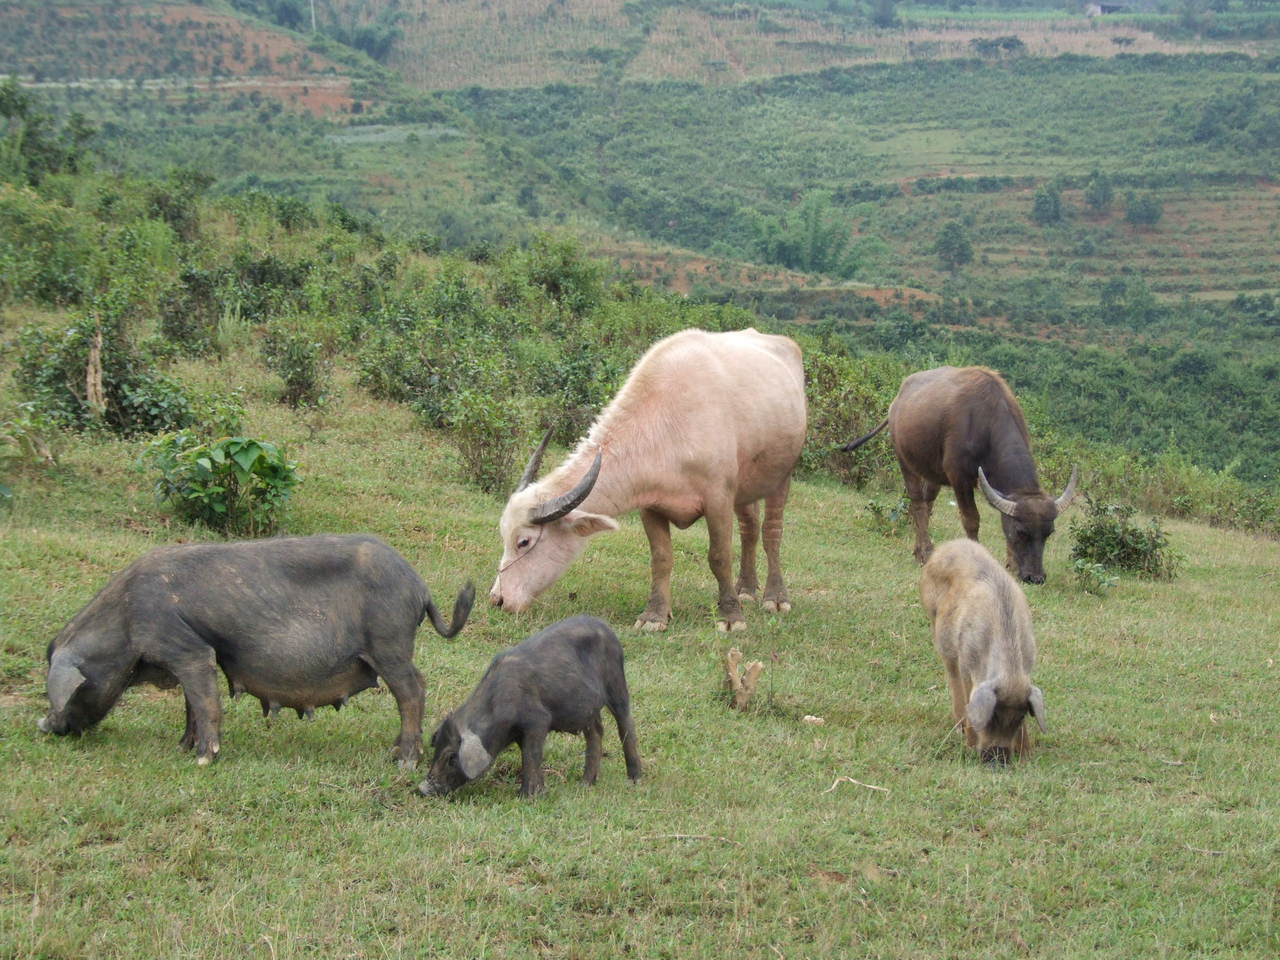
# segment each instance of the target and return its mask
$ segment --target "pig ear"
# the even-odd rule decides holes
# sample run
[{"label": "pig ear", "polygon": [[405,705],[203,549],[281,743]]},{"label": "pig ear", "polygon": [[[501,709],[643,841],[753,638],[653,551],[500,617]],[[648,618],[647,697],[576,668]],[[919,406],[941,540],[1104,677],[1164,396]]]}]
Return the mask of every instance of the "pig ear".
[{"label": "pig ear", "polygon": [[86,679],[79,669],[68,661],[66,657],[55,657],[51,660],[47,689],[51,710],[55,713],[63,713],[75,693]]},{"label": "pig ear", "polygon": [[982,730],[988,727],[993,716],[997,701],[994,682],[988,681],[983,683],[973,690],[966,711],[970,726],[976,730]]},{"label": "pig ear", "polygon": [[603,515],[574,510],[565,517],[565,521],[573,533],[580,537],[589,537],[600,533],[618,531],[619,525],[613,518]]},{"label": "pig ear", "polygon": [[1041,732],[1047,732],[1045,720],[1045,706],[1042,692],[1039,687],[1032,685],[1029,698],[1030,710],[1035,718]]},{"label": "pig ear", "polygon": [[461,742],[458,752],[459,766],[468,780],[473,780],[482,774],[492,762],[492,758],[486,750],[476,734],[465,728],[461,731]]}]

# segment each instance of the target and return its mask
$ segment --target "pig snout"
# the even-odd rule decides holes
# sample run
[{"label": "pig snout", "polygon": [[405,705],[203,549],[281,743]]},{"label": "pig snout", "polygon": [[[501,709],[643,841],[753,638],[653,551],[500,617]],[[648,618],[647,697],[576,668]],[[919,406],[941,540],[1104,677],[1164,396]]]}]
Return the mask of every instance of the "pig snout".
[{"label": "pig snout", "polygon": [[419,793],[426,797],[441,796],[447,793],[448,790],[433,780],[429,778],[422,781],[418,786]]},{"label": "pig snout", "polygon": [[1009,747],[1001,746],[990,746],[985,748],[981,752],[981,759],[983,763],[999,767],[1008,766],[1011,756],[1011,751]]}]

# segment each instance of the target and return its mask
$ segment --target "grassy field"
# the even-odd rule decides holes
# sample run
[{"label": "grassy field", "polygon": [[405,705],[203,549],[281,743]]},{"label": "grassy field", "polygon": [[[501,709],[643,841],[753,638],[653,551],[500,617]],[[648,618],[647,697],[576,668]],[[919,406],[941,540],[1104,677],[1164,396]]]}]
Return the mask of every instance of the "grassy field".
[{"label": "grassy field", "polygon": [[[154,545],[205,536],[170,521],[132,465],[138,444],[70,439],[55,470],[20,474],[13,513],[0,518],[0,814],[0,956],[775,957],[1274,957],[1280,949],[1277,921],[1277,591],[1280,561],[1275,542],[1178,523],[1167,525],[1187,567],[1173,584],[1125,580],[1105,599],[1080,593],[1068,572],[1066,531],[1049,543],[1046,586],[1031,589],[1050,728],[1032,759],[1003,772],[982,768],[950,729],[945,683],[918,600],[908,539],[881,536],[867,519],[867,496],[825,483],[799,482],[790,505],[784,554],[795,611],[780,619],[749,608],[750,631],[733,639],[768,665],[756,701],[744,715],[726,709],[719,660],[729,643],[713,629],[713,590],[702,527],[677,535],[673,630],[657,636],[628,628],[647,595],[647,555],[637,519],[598,543],[532,611],[517,618],[482,604],[454,642],[421,632],[417,660],[427,679],[429,725],[462,699],[495,652],[559,617],[588,611],[622,628],[646,777],[629,786],[613,736],[597,787],[578,784],[583,742],[558,734],[548,742],[548,793],[531,803],[517,799],[518,753],[506,753],[487,778],[449,801],[426,801],[388,759],[398,720],[389,695],[362,694],[342,713],[264,723],[255,702],[227,702],[222,758],[205,770],[177,750],[183,713],[180,693],[134,690],[95,732],[77,740],[40,737],[45,644],[112,573]],[[444,600],[471,576],[484,593],[495,569],[497,504],[459,484],[452,450],[400,408],[374,403],[348,382],[326,411],[297,415],[273,403],[273,383],[246,359],[181,369],[184,380],[246,384],[250,432],[283,441],[304,472],[289,532],[375,531],[403,552]],[[959,534],[956,512],[942,496],[933,530],[939,539]],[[984,509],[983,541],[997,550],[998,525]]]}]

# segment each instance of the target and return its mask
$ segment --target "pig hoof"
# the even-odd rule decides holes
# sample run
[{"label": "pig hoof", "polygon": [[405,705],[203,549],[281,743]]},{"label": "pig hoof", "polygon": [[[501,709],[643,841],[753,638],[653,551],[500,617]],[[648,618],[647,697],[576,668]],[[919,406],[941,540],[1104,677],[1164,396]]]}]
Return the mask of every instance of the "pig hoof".
[{"label": "pig hoof", "polygon": [[200,755],[197,760],[197,766],[206,766],[210,764],[213,758],[209,755]]}]

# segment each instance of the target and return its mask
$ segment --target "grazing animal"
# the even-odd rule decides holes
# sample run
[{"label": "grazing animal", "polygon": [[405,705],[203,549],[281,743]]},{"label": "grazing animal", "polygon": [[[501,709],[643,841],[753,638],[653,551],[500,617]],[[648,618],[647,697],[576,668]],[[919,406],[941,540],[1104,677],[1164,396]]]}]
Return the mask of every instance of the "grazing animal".
[{"label": "grazing animal", "polygon": [[1042,691],[1029,681],[1037,656],[1029,607],[1020,587],[983,545],[974,541],[959,538],[938,546],[924,567],[921,579],[922,604],[932,623],[934,643],[946,669],[955,720],[964,726],[967,744],[977,749],[983,761],[1005,763],[1012,752],[1021,755],[1030,747],[1024,721],[1028,711],[1045,730],[1045,707]]},{"label": "grazing animal", "polygon": [[1057,517],[1068,508],[1075,495],[1078,472],[1075,466],[1063,495],[1051,499],[1041,487],[1022,410],[1005,382],[996,372],[980,367],[944,367],[914,373],[905,378],[886,418],[875,430],[841,447],[847,452],[857,449],[888,426],[904,480],[916,537],[914,555],[923,564],[934,549],[927,530],[933,504],[941,486],[952,486],[966,536],[978,539],[979,517],[973,490],[979,485],[988,501],[999,513],[1006,542],[1008,568],[1027,583],[1044,583],[1043,552]]},{"label": "grazing animal", "polygon": [[264,717],[286,706],[310,718],[319,704],[340,708],[350,696],[384,679],[397,701],[402,723],[395,752],[403,769],[415,766],[421,754],[424,683],[412,660],[416,629],[426,616],[442,637],[452,637],[465,625],[475,594],[469,582],[456,599],[451,626],[443,621],[422,579],[399,553],[374,536],[351,535],[181,545],[155,548],[114,577],[63,629],[49,645],[48,714],[39,721],[41,731],[58,734],[80,733],[101,721],[129,686],[150,682],[162,687],[182,686],[186,704],[186,727],[179,746],[195,750],[199,765],[210,763],[220,752],[221,703],[217,687],[218,668],[225,674],[233,697],[245,691],[261,699]]},{"label": "grazing animal", "polygon": [[[710,567],[718,582],[718,628],[724,630],[745,628],[741,602],[757,596],[756,551],[760,530],[758,501],[765,500],[763,539],[768,566],[763,605],[770,612],[790,610],[779,559],[784,510],[792,472],[805,439],[806,409],[802,355],[793,340],[749,330],[725,333],[685,330],[656,343],[636,364],[622,388],[565,463],[542,480],[535,481],[548,438],[537,448],[499,520],[504,552],[490,596],[493,604],[514,612],[523,611],[569,567],[592,535],[619,529],[614,517],[639,509],[651,551],[652,582],[649,600],[634,626],[662,631],[671,617],[670,578],[673,560],[670,525],[683,529],[704,516],[708,525]],[[732,580],[732,537],[735,512],[741,529],[742,555],[738,582]]]},{"label": "grazing animal", "polygon": [[624,669],[622,645],[608,625],[595,617],[577,616],[558,622],[494,657],[476,689],[458,709],[444,719],[431,738],[433,757],[428,777],[418,787],[425,796],[445,795],[482,775],[506,746],[519,742],[522,756],[521,795],[531,796],[543,791],[542,749],[549,730],[586,734],[586,754],[583,781],[590,786],[597,780],[603,748],[602,707],[607,707],[616,720],[629,778],[635,782],[642,772]]}]

